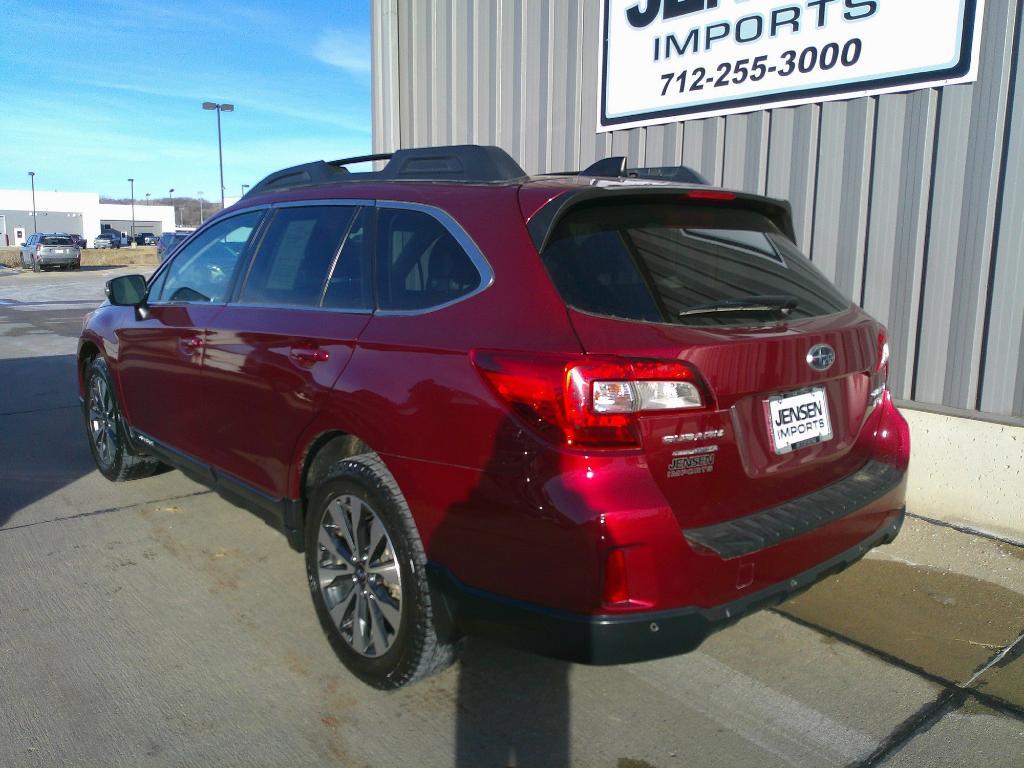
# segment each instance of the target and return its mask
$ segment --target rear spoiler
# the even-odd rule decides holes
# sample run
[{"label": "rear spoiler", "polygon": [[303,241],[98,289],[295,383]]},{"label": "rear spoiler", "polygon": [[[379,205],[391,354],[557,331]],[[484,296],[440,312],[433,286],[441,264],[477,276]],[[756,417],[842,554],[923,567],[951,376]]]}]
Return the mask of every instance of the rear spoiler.
[{"label": "rear spoiler", "polygon": [[666,185],[650,186],[627,183],[607,183],[566,191],[547,202],[528,220],[527,227],[538,253],[543,251],[559,222],[573,208],[586,202],[622,197],[635,198],[639,197],[687,199],[695,204],[735,206],[762,214],[770,220],[795,244],[796,236],[792,218],[792,209],[788,201],[746,193],[721,190],[699,186]]}]

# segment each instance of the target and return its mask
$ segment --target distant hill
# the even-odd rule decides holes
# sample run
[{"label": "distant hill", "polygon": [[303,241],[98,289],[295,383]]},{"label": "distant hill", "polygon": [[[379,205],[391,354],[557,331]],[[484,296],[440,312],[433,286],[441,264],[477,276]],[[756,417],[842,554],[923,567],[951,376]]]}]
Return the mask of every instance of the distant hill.
[{"label": "distant hill", "polygon": [[[175,196],[172,202],[176,212],[176,221],[179,226],[195,227],[200,225],[200,198],[181,197]],[[202,217],[204,221],[222,208],[220,203],[211,202],[204,199],[202,203]],[[129,204],[133,201],[129,198],[110,198],[101,196],[100,203]],[[135,198],[136,218],[144,218],[142,211],[146,205],[145,199]],[[172,205],[171,198],[150,198],[149,205]]]}]

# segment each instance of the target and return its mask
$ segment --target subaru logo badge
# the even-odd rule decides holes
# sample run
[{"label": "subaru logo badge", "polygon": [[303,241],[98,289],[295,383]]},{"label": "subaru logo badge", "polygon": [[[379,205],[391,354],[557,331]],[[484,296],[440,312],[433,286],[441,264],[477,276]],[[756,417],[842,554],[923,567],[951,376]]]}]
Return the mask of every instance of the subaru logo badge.
[{"label": "subaru logo badge", "polygon": [[826,371],[834,364],[836,356],[833,348],[826,344],[817,344],[810,349],[807,354],[806,359],[807,364],[816,371],[822,372]]}]

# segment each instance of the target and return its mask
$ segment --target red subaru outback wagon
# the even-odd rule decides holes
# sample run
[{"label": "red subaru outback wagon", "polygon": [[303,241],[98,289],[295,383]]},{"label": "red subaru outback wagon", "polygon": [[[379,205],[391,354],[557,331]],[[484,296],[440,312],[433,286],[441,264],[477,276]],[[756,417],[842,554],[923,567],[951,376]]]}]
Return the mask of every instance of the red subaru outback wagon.
[{"label": "red subaru outback wagon", "polygon": [[[529,178],[507,154],[494,147],[454,146],[298,166],[274,173],[192,235],[150,278],[125,275],[107,283],[108,301],[87,318],[78,353],[86,431],[99,470],[111,480],[137,479],[169,464],[272,520],[305,556],[315,611],[336,653],[354,674],[377,688],[397,688],[451,664],[466,633],[486,633],[535,652],[592,664],[614,664],[684,653],[744,614],[792,595],[894,538],[903,520],[910,435],[887,390],[888,349],[885,328],[841,295],[797,248],[786,202],[708,187],[689,168],[626,168],[623,158],[608,158],[584,172]],[[387,159],[381,171],[350,173],[346,164]]]}]

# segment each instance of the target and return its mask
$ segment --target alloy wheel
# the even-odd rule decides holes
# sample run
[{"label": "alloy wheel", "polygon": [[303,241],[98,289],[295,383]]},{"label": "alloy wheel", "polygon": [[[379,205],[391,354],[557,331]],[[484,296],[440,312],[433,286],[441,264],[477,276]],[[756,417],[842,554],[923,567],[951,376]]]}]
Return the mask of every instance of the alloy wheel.
[{"label": "alloy wheel", "polygon": [[388,651],[396,640],[401,624],[402,579],[394,545],[381,519],[366,501],[354,495],[342,495],[330,500],[323,514],[318,533],[317,577],[319,590],[333,622],[346,642],[358,654],[368,657],[379,657]]},{"label": "alloy wheel", "polygon": [[109,466],[114,462],[118,443],[116,406],[107,383],[102,376],[94,376],[91,383],[89,399],[89,423],[90,435],[98,458],[104,466]]}]

